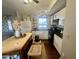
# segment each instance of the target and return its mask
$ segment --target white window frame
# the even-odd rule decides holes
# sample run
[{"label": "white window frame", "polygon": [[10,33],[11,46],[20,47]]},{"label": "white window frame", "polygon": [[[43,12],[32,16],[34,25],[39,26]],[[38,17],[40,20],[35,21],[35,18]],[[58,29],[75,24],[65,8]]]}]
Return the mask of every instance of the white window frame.
[{"label": "white window frame", "polygon": [[[44,30],[48,29],[48,17],[39,17],[38,20],[38,29],[41,30],[41,29]],[[45,23],[46,21],[46,25],[43,20],[46,19]],[[41,20],[41,24],[40,22]],[[44,28],[44,26],[45,26],[45,27]]]}]

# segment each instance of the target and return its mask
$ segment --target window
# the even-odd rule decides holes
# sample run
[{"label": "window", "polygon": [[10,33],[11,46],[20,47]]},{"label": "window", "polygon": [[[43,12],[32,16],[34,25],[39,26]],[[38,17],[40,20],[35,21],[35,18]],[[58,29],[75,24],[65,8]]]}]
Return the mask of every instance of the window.
[{"label": "window", "polygon": [[38,29],[47,29],[47,23],[48,25],[47,21],[47,17],[40,17],[38,20]]},{"label": "window", "polygon": [[8,19],[8,24],[9,30],[13,30],[11,21],[9,20]]}]

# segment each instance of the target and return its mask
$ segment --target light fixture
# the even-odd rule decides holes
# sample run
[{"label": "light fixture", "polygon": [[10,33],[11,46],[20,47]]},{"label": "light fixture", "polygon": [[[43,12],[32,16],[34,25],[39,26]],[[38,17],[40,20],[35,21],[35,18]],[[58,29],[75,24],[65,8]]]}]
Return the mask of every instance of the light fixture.
[{"label": "light fixture", "polygon": [[29,2],[32,2],[34,0],[29,0]]},{"label": "light fixture", "polygon": [[38,0],[24,0],[24,4],[26,4],[33,1],[36,3],[40,3],[39,2]]},{"label": "light fixture", "polygon": [[27,4],[29,1],[28,0],[24,0],[24,4]]}]

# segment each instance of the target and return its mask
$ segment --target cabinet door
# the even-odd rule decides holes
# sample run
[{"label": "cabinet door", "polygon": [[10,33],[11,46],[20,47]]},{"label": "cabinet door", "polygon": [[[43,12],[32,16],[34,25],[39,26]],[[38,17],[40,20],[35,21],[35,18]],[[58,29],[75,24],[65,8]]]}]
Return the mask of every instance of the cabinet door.
[{"label": "cabinet door", "polygon": [[33,35],[33,39],[35,36],[35,35],[39,35],[39,39],[48,39],[48,31],[32,31]]},{"label": "cabinet door", "polygon": [[62,43],[62,39],[60,37],[59,39],[59,45],[58,43],[60,54],[61,54]]},{"label": "cabinet door", "polygon": [[62,39],[56,35],[54,35],[54,45],[57,50],[59,53],[60,55],[61,53],[62,43]]}]

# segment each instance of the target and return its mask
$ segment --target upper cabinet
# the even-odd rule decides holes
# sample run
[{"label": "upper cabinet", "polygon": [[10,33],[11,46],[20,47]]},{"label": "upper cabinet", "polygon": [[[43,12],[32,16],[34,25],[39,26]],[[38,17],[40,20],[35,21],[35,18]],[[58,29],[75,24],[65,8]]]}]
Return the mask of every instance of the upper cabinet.
[{"label": "upper cabinet", "polygon": [[64,23],[65,17],[65,12],[66,8],[64,8],[58,12],[54,14],[54,20],[59,19],[59,21],[58,25],[64,27]]}]

